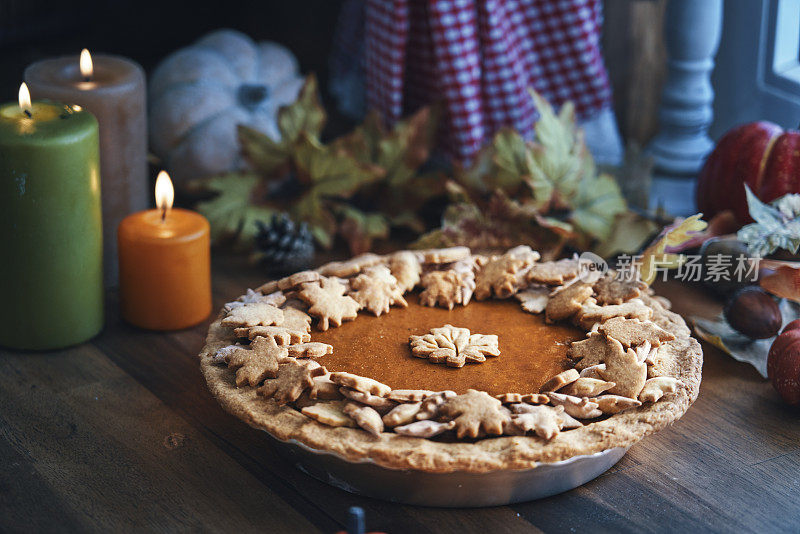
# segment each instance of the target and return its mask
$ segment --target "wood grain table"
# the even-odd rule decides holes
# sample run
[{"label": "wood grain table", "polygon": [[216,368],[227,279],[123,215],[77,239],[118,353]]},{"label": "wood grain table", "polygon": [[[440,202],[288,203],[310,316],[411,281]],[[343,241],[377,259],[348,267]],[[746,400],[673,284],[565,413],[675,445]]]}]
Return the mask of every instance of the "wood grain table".
[{"label": "wood grain table", "polygon": [[[550,532],[743,531],[800,531],[800,413],[783,405],[768,383],[748,365],[736,362],[706,344],[703,382],[697,402],[679,422],[634,446],[616,466],[597,479],[573,491],[539,501],[486,509],[437,509],[397,505],[353,495],[312,479],[277,457],[266,436],[225,413],[207,391],[196,360],[208,323],[183,331],[164,334],[139,330],[120,322],[112,294],[105,332],[89,343],[62,351],[43,353],[0,352],[0,532],[114,531],[334,532],[343,528],[349,505],[364,507],[368,529],[396,533],[447,532],[499,533],[542,530]],[[217,308],[266,278],[236,258],[215,259],[214,289]],[[666,283],[659,291],[674,300],[674,310],[684,314],[714,314],[719,308],[700,288]]]}]

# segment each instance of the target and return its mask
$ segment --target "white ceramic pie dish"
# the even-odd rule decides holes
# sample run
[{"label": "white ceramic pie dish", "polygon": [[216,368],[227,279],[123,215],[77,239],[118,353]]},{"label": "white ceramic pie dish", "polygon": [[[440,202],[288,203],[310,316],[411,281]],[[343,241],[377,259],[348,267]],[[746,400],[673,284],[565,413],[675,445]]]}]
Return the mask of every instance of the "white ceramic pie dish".
[{"label": "white ceramic pie dish", "polygon": [[321,481],[354,494],[405,504],[438,507],[478,507],[499,506],[549,497],[578,487],[598,477],[618,462],[627,451],[626,447],[616,447],[594,454],[577,456],[553,463],[540,463],[534,468],[518,470],[500,470],[478,473],[458,471],[439,473],[385,468],[368,459],[356,462],[350,461],[332,452],[316,450],[296,440],[281,441],[267,432],[279,454],[300,470]]}]

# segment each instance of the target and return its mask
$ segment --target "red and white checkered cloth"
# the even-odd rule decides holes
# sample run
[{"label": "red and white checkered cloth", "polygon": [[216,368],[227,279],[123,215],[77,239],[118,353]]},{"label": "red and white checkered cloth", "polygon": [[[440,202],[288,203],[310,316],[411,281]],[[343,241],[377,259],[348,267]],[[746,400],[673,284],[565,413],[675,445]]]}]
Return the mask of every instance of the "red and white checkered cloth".
[{"label": "red and white checkered cloth", "polygon": [[572,99],[579,118],[588,119],[612,103],[610,85],[601,55],[600,40],[602,28],[601,0],[367,0],[365,14],[364,53],[367,105],[381,112],[389,123],[422,105],[438,101],[444,105],[446,144],[456,158],[465,164],[502,126],[512,126],[529,139],[537,116],[527,88],[532,87],[556,106]]}]

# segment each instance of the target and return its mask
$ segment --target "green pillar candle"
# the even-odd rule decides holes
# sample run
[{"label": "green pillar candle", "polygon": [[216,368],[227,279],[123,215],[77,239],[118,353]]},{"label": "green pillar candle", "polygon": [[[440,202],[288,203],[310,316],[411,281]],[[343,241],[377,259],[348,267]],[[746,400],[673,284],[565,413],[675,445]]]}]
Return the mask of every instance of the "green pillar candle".
[{"label": "green pillar candle", "polygon": [[19,102],[0,106],[0,250],[3,258],[0,262],[0,345],[11,348],[40,350],[61,348],[85,341],[98,333],[103,325],[102,227],[99,170],[98,125],[94,116],[78,107],[48,102],[23,103],[22,89]]}]

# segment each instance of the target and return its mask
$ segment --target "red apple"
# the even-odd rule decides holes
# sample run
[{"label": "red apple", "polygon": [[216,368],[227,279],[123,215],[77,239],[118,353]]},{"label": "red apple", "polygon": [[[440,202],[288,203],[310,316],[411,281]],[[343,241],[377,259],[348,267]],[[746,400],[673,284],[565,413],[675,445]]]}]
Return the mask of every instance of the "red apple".
[{"label": "red apple", "polygon": [[748,185],[755,195],[766,203],[789,193],[800,193],[800,131],[785,131],[774,123],[760,121],[739,126],[726,133],[709,156],[699,176],[696,201],[699,209],[708,218],[724,210],[732,210],[739,224],[752,222],[748,212],[744,184]]},{"label": "red apple", "polygon": [[781,332],[782,333],[792,330],[796,330],[800,329],[800,319],[795,319],[787,324],[783,329]]},{"label": "red apple", "polygon": [[767,365],[768,376],[773,386],[786,403],[793,405],[800,405],[800,330],[788,330],[778,336],[769,350]]}]

